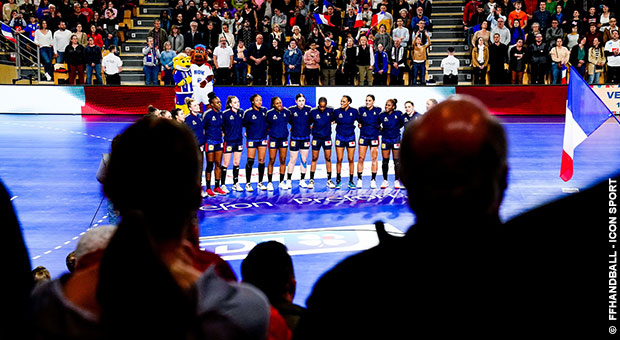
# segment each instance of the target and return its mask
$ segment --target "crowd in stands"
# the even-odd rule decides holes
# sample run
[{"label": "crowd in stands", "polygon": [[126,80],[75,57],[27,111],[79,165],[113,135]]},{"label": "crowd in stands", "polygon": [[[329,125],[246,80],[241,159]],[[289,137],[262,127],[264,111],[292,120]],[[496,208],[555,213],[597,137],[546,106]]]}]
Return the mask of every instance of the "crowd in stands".
[{"label": "crowd in stands", "polygon": [[[136,4],[131,0],[116,0],[112,1],[100,0],[80,1],[58,0],[10,0],[2,6],[2,20],[16,32],[28,38],[40,48],[41,63],[44,68],[44,76],[49,82],[54,76],[55,65],[67,64],[62,68],[69,72],[69,84],[85,84],[91,84],[93,74],[99,84],[103,83],[101,75],[102,62],[105,55],[110,54],[114,55],[120,42],[119,37],[119,24],[122,20],[125,9],[133,9]],[[111,83],[118,77],[118,69],[111,66],[107,71],[104,63],[104,70],[106,74],[112,76]],[[119,57],[115,62],[115,66],[121,66]]]}]

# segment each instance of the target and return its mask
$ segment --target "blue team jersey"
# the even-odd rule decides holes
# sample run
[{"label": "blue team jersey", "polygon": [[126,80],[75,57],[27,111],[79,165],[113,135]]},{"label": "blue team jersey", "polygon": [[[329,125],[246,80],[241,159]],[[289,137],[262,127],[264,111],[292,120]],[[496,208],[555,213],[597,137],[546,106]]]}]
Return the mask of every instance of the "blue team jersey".
[{"label": "blue team jersey", "polygon": [[34,40],[35,36],[35,32],[38,28],[39,30],[39,23],[34,22],[36,23],[32,24],[34,23],[29,23],[24,29],[24,31],[28,33],[28,37],[32,40]]},{"label": "blue team jersey", "polygon": [[381,109],[377,107],[373,107],[370,111],[367,107],[360,107],[358,111],[359,111],[358,123],[361,124],[360,133],[360,137],[367,139],[377,139],[380,134],[380,127],[379,114],[381,113]]},{"label": "blue team jersey", "polygon": [[256,110],[253,108],[246,110],[243,115],[243,125],[246,129],[246,135],[248,141],[254,141],[263,140],[267,138],[267,124],[266,119],[267,109],[263,107],[259,108],[261,109]]},{"label": "blue team jersey", "polygon": [[328,107],[322,112],[317,106],[310,111],[310,121],[312,128],[312,134],[313,138],[324,139],[331,139],[331,135],[332,131],[331,125],[334,120],[333,109]]},{"label": "blue team jersey", "polygon": [[185,119],[185,123],[192,129],[197,140],[199,145],[204,145],[206,142],[204,131],[204,126],[202,118],[198,115],[194,115],[190,113]]},{"label": "blue team jersey", "polygon": [[400,130],[403,126],[401,118],[402,114],[400,111],[396,110],[389,114],[384,111],[378,116],[380,120],[382,129],[381,130],[381,134],[383,139],[392,140],[399,140],[401,136],[400,135]]},{"label": "blue team jersey", "polygon": [[204,123],[205,136],[207,141],[222,141],[223,123],[223,115],[221,111],[216,111],[211,109],[204,113],[203,121]]},{"label": "blue team jersey", "polygon": [[[185,71],[175,70],[174,74],[173,75],[174,84],[176,85],[183,80],[189,77],[191,77],[191,72],[189,71]],[[176,92],[183,93],[191,93],[193,92],[193,88],[191,80],[186,84],[181,86],[177,86]]]},{"label": "blue team jersey", "polygon": [[402,125],[405,126],[410,122],[414,120],[419,119],[421,116],[420,112],[414,111],[413,115],[411,116],[404,112],[402,113],[401,118]]},{"label": "blue team jersey", "polygon": [[289,108],[291,115],[290,119],[291,131],[291,138],[296,139],[307,139],[310,135],[310,116],[311,106],[305,106],[301,109],[296,105]]},{"label": "blue team jersey", "polygon": [[272,109],[267,112],[267,120],[268,134],[271,138],[284,139],[288,139],[289,133],[288,124],[291,114],[289,110],[283,107],[282,111],[277,111],[276,109]]},{"label": "blue team jersey", "polygon": [[355,135],[355,127],[354,123],[358,118],[359,113],[357,109],[350,107],[346,110],[340,108],[334,109],[334,118],[337,125],[336,128],[336,135],[344,137],[350,137]]},{"label": "blue team jersey", "polygon": [[230,142],[241,142],[243,138],[242,124],[243,114],[243,110],[239,109],[236,113],[232,109],[228,109],[222,113],[223,119],[223,125],[224,137],[225,141]]}]

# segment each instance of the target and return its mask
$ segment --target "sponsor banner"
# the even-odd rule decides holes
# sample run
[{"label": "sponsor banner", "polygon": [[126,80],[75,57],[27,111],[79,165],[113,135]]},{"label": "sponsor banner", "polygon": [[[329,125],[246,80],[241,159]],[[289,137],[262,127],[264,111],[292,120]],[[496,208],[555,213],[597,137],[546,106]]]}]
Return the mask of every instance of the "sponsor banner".
[{"label": "sponsor banner", "polygon": [[[219,255],[226,261],[244,259],[250,251],[259,243],[269,241],[276,241],[285,245],[290,255],[320,254],[327,253],[361,251],[376,246],[379,242],[374,224],[314,229],[293,230],[274,232],[229,235],[206,237],[200,237],[200,249],[211,251]],[[404,236],[403,232],[389,224],[385,224],[386,232],[396,236]]]},{"label": "sponsor banner", "polygon": [[492,114],[501,115],[564,115],[566,110],[566,104],[567,86],[561,86],[545,85],[543,86],[498,86],[476,87],[456,87],[456,93],[470,95],[477,98],[484,103]]},{"label": "sponsor banner", "polygon": [[30,86],[2,85],[0,88],[1,97],[0,104],[0,113],[35,114],[81,114],[81,108],[85,105],[86,98],[84,91],[84,87],[58,86],[45,86],[41,85],[35,86]]},{"label": "sponsor banner", "polygon": [[609,109],[609,110],[615,114],[620,114],[620,85],[595,85],[591,86],[594,91],[601,100]]},{"label": "sponsor banner", "polygon": [[390,205],[395,206],[407,206],[408,198],[405,190],[375,189],[368,189],[344,193],[333,192],[293,194],[274,194],[273,192],[261,193],[257,196],[253,195],[234,199],[226,197],[219,197],[209,198],[203,201],[203,205],[199,209],[200,218],[218,217],[229,214],[240,215],[250,215],[272,213],[288,213],[292,212],[347,208]]}]

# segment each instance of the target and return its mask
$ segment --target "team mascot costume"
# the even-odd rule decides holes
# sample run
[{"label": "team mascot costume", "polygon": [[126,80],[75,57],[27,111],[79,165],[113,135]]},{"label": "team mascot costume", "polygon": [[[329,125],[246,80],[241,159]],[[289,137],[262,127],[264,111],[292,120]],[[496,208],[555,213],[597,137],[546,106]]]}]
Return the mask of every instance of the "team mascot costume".
[{"label": "team mascot costume", "polygon": [[211,67],[207,62],[206,46],[200,44],[195,46],[195,48],[192,54],[190,70],[191,74],[193,89],[193,94],[192,98],[196,101],[204,105],[203,110],[209,103],[208,94],[213,92],[214,74]]},{"label": "team mascot costume", "polygon": [[185,114],[189,114],[189,109],[185,103],[185,98],[191,97],[193,93],[193,87],[190,69],[191,62],[191,58],[184,53],[179,53],[173,60],[174,73],[173,77],[176,87],[175,86],[176,100],[176,108],[182,109]]}]

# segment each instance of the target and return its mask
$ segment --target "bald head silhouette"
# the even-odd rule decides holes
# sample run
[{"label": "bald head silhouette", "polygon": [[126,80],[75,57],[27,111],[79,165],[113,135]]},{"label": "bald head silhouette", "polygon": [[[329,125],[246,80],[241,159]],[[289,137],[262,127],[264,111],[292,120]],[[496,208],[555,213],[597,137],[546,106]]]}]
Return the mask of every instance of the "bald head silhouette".
[{"label": "bald head silhouette", "polygon": [[410,205],[418,220],[432,220],[445,217],[447,212],[457,212],[464,218],[476,219],[489,217],[498,218],[499,209],[507,183],[507,149],[505,133],[500,123],[490,114],[483,104],[473,97],[457,95],[451,97],[435,106],[422,117],[406,127],[401,146],[401,159],[400,176],[408,191]]}]

